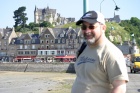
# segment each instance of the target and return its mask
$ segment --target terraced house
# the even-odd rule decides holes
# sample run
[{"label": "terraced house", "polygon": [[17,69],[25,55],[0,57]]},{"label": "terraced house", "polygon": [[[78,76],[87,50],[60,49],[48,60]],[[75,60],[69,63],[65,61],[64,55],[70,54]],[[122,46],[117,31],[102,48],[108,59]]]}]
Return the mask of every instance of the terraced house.
[{"label": "terraced house", "polygon": [[0,29],[0,61],[5,61],[12,60],[15,55],[14,56],[15,52],[11,52],[9,51],[14,51],[12,50],[16,51],[16,48],[11,46],[11,48],[9,45],[12,40],[12,38],[18,37],[17,36],[15,32],[14,28],[7,28],[5,29]]},{"label": "terraced house", "polygon": [[[13,61],[20,61],[18,62],[25,60],[23,59],[28,59],[33,61],[33,60],[37,58],[42,60],[45,62],[59,61],[63,61],[68,62],[73,61],[75,60],[75,56],[77,49],[79,46],[83,41],[83,40],[82,36],[80,32],[81,32],[79,28],[75,29],[74,29],[70,27],[68,28],[43,28],[40,32],[40,34],[22,34],[21,36],[17,37],[13,37],[10,42],[8,46],[9,46],[9,51],[7,51],[8,55],[8,56],[12,54],[13,54]],[[11,59],[10,61],[12,61]]]}]

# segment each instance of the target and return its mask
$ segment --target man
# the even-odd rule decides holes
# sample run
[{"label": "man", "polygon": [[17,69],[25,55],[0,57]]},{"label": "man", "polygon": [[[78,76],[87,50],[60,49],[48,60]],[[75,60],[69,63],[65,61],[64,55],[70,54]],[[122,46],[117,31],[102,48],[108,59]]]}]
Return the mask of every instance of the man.
[{"label": "man", "polygon": [[81,29],[87,45],[85,49],[83,51],[79,56],[75,64],[75,69],[77,77],[76,78],[74,84],[73,84],[71,93],[125,93],[126,91],[126,84],[129,80],[128,81],[128,76],[125,61],[122,52],[112,43],[106,38],[105,33],[106,27],[104,17],[100,12],[96,11],[89,11],[82,16],[80,20],[76,22],[76,25],[81,25]]}]

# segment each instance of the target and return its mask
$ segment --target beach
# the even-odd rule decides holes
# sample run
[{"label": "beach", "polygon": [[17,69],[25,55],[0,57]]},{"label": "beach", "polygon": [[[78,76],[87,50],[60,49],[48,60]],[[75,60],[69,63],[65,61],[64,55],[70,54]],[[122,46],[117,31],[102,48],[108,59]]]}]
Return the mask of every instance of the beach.
[{"label": "beach", "polygon": [[75,74],[71,73],[49,72],[14,72],[4,71],[0,71],[1,76],[0,77],[0,93],[70,93],[71,87],[76,76]]}]

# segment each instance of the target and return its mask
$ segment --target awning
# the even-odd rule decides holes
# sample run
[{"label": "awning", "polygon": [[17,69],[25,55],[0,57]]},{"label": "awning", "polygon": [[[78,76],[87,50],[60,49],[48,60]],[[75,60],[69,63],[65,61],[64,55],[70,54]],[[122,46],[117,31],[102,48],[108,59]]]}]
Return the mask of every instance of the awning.
[{"label": "awning", "polygon": [[56,56],[53,58],[77,58],[74,56]]},{"label": "awning", "polygon": [[36,58],[36,56],[18,56],[14,59],[21,59],[25,58],[30,59],[28,58],[32,59]]}]

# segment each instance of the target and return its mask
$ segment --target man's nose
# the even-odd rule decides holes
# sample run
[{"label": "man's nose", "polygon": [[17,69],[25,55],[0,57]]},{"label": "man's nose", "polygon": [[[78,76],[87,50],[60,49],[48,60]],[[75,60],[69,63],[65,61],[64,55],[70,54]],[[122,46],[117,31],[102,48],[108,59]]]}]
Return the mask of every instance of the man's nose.
[{"label": "man's nose", "polygon": [[91,32],[91,29],[87,28],[86,27],[85,33],[87,33]]}]

